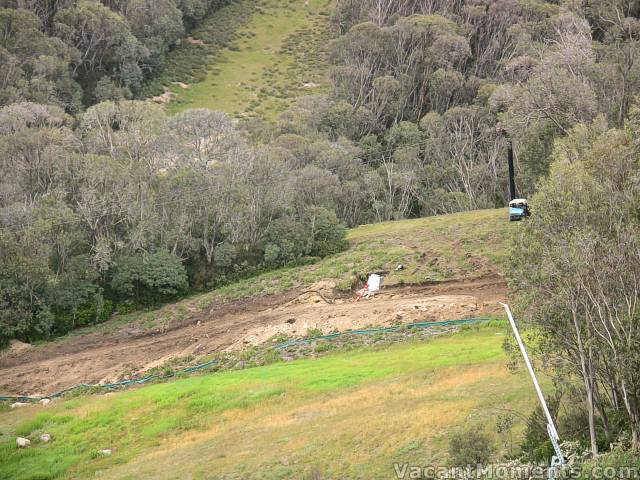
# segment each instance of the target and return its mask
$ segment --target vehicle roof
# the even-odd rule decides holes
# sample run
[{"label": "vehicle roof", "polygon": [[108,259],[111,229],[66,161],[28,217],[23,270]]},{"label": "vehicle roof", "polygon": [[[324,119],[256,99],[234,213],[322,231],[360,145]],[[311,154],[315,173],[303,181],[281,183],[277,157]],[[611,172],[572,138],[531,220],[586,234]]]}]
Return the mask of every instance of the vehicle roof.
[{"label": "vehicle roof", "polygon": [[512,200],[509,203],[509,205],[523,203],[523,204],[527,204],[528,203],[526,199],[520,198]]}]

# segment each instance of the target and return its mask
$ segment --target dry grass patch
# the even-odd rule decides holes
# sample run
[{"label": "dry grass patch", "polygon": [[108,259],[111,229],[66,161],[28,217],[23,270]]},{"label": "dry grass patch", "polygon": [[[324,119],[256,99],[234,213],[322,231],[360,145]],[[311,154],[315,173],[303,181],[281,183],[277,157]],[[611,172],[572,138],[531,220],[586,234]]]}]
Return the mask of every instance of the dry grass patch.
[{"label": "dry grass patch", "polygon": [[[510,375],[501,363],[446,369],[442,372],[385,381],[335,394],[324,395],[314,401],[302,403],[300,398],[290,398],[277,405],[265,405],[241,412],[229,412],[207,431],[179,438],[155,452],[108,474],[105,478],[175,478],[175,466],[183,474],[187,473],[195,478],[208,474],[210,478],[302,478],[310,473],[312,466],[330,478],[387,478],[391,473],[392,462],[445,462],[446,458],[443,447],[448,433],[466,421],[478,417],[492,428],[492,416],[481,414],[487,403],[485,384],[509,382],[519,384],[524,379]],[[501,400],[501,394],[499,390],[491,400]],[[522,407],[521,402],[513,402],[515,407]]]}]

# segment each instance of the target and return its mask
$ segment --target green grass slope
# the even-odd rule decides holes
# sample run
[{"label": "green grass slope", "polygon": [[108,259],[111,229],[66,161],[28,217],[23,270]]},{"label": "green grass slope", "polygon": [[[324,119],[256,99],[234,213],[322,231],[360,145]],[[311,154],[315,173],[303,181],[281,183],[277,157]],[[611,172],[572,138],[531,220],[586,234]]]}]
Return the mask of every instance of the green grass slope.
[{"label": "green grass slope", "polygon": [[[291,104],[297,96],[325,91],[327,84],[326,50],[330,37],[329,20],[333,0],[263,0],[257,6],[243,5],[244,11],[251,8],[251,15],[233,35],[234,39],[214,55],[204,56],[202,61],[208,64],[205,71],[197,74],[199,82],[186,85],[168,84],[176,99],[167,106],[171,113],[190,108],[206,108],[223,111],[236,116],[255,117],[273,119]],[[221,16],[217,11],[210,22],[215,22],[215,16]],[[210,35],[200,35],[206,42]],[[203,53],[207,51],[207,46],[202,46]],[[193,36],[199,40],[197,31]]]},{"label": "green grass slope", "polygon": [[[141,329],[168,328],[172,324],[226,302],[247,297],[281,293],[293,288],[305,287],[323,280],[333,280],[338,288],[348,292],[358,282],[359,276],[375,270],[386,270],[385,286],[439,281],[457,278],[469,278],[500,273],[506,254],[506,241],[511,230],[518,225],[509,223],[507,212],[503,209],[464,212],[455,214],[389,222],[361,226],[348,232],[349,249],[310,265],[283,268],[240,281],[207,293],[199,294],[161,308],[119,316],[104,324],[77,330],[70,334],[75,336],[91,330],[114,330],[125,324],[135,325]],[[403,270],[394,270],[400,264],[405,265]]]},{"label": "green grass slope", "polygon": [[[65,478],[142,479],[254,479],[347,478],[351,479],[394,478],[392,463],[439,464],[446,462],[447,436],[466,422],[485,424],[495,433],[496,406],[527,412],[536,400],[525,375],[508,373],[501,345],[506,331],[503,324],[465,329],[454,335],[378,349],[361,350],[237,371],[199,376],[103,396],[82,397],[55,402],[47,407],[34,406],[0,413],[0,477],[18,480]],[[32,439],[31,447],[19,450],[14,441],[17,434]],[[52,435],[50,444],[37,441],[43,431]],[[109,457],[98,453],[102,449],[112,449]]]}]

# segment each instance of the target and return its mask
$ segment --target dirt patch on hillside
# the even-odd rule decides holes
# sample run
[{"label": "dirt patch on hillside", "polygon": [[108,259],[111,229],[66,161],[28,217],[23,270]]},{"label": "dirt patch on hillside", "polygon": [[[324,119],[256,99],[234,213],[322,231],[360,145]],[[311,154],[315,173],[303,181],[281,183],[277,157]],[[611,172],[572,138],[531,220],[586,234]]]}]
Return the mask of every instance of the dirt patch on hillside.
[{"label": "dirt patch on hillside", "polygon": [[176,96],[176,94],[172,92],[168,89],[165,89],[164,93],[160,95],[152,97],[151,100],[154,102],[161,104],[166,104],[172,101]]},{"label": "dirt patch on hillside", "polygon": [[199,39],[195,39],[191,36],[186,39],[190,44],[201,46],[205,46],[206,44],[203,40]]},{"label": "dirt patch on hillside", "polygon": [[322,282],[306,289],[294,290],[282,294],[239,300],[216,306],[205,312],[194,313],[167,329],[141,330],[137,327],[124,326],[113,332],[98,332],[54,342],[31,348],[8,351],[0,359],[0,394],[44,395],[80,383],[96,383],[114,380],[158,366],[175,357],[196,356],[262,343],[279,333],[304,337],[309,329],[318,329],[326,333],[331,331],[423,321],[433,321],[491,314],[500,312],[497,302],[505,300],[507,286],[499,275],[477,279],[457,280],[427,285],[383,288],[374,298],[354,303],[352,295],[336,294],[330,282]]},{"label": "dirt patch on hillside", "polygon": [[13,339],[15,340],[11,340],[7,349],[3,351],[0,351],[0,358],[6,356],[11,355],[15,355],[30,349],[33,348],[32,345]]}]

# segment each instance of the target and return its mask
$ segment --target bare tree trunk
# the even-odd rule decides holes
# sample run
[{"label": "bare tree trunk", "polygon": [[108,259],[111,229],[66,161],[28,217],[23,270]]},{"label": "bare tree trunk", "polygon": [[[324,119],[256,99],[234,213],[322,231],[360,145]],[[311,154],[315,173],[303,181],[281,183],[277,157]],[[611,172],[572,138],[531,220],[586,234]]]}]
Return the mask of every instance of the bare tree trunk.
[{"label": "bare tree trunk", "polygon": [[611,435],[608,415],[606,409],[606,402],[599,393],[598,385],[596,382],[596,387],[594,392],[595,396],[595,402],[596,408],[602,421],[603,429],[608,444],[611,439]]},{"label": "bare tree trunk", "polygon": [[572,311],[572,315],[577,341],[580,360],[581,371],[583,376],[583,380],[587,393],[587,397],[588,419],[592,457],[596,458],[598,454],[596,433],[595,430],[595,413],[593,387],[593,376],[591,370],[592,365],[591,358],[591,348],[589,348],[588,358],[583,344],[582,335],[577,316],[575,307]]}]

